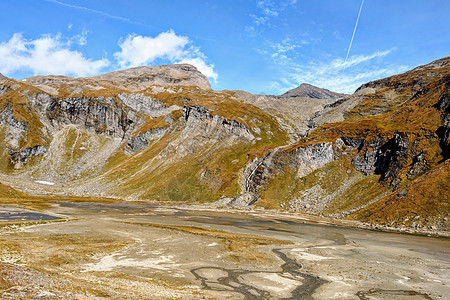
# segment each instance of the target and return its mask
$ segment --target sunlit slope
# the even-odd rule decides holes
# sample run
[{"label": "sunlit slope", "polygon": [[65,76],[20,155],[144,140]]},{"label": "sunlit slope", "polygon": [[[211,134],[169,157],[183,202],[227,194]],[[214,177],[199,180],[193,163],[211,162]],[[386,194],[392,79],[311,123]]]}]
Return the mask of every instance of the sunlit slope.
[{"label": "sunlit slope", "polygon": [[[5,138],[1,145],[3,181],[22,190],[37,194],[77,195],[82,196],[109,196],[136,199],[184,201],[214,201],[223,196],[235,196],[241,192],[242,170],[251,159],[264,154],[267,150],[287,143],[288,136],[273,116],[252,105],[237,101],[230,92],[215,92],[206,87],[177,85],[148,85],[148,78],[140,78],[145,82],[140,89],[135,77],[126,73],[132,80],[128,81],[121,75],[120,87],[102,77],[101,78],[35,77],[21,81],[8,79],[3,81],[1,133]],[[203,75],[195,73],[194,79]],[[188,72],[198,72],[190,68]]]},{"label": "sunlit slope", "polygon": [[[276,153],[262,161],[254,173],[252,190],[260,195],[259,204],[265,207],[284,207],[292,210],[360,219],[377,222],[381,220],[387,224],[411,224],[411,218],[416,218],[415,226],[431,226],[435,221],[425,217],[430,215],[449,216],[447,192],[450,180],[445,164],[449,154],[449,113],[450,59],[446,58],[402,74],[368,83],[360,87],[354,95],[346,97],[327,107],[310,121],[317,126],[308,136],[291,145],[279,148]],[[400,190],[408,191],[405,196],[396,198]],[[448,224],[436,221],[438,226],[448,228]],[[400,200],[403,206],[400,213],[400,204],[392,205]]]},{"label": "sunlit slope", "polygon": [[[182,65],[137,68],[89,78],[72,78],[60,76],[38,76],[19,81],[6,78],[0,79],[0,181],[16,190],[34,195],[47,195],[95,197],[111,197],[129,200],[212,202],[219,200],[221,204],[242,207],[254,203],[258,206],[354,219],[395,226],[404,225],[421,228],[449,229],[448,193],[449,181],[448,164],[450,137],[450,58],[445,58],[402,74],[364,84],[352,95],[337,95],[331,99],[309,98],[295,94],[288,97],[253,95],[240,91],[212,91],[206,78],[192,66]],[[313,86],[314,95],[324,91]]]}]

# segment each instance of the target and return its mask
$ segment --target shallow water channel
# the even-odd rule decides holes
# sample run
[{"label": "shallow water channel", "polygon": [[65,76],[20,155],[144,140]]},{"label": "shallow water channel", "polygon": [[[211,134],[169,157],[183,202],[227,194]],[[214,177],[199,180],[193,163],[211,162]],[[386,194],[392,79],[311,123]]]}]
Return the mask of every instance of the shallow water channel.
[{"label": "shallow water channel", "polygon": [[[123,238],[131,241],[128,246],[107,255],[97,256],[89,263],[79,266],[73,272],[80,274],[104,272],[118,272],[127,276],[157,279],[173,285],[178,292],[184,284],[180,298],[189,298],[190,289],[197,291],[191,295],[194,299],[199,295],[221,299],[448,299],[450,292],[450,239],[393,233],[379,232],[353,228],[340,227],[330,224],[316,223],[300,216],[254,211],[246,212],[159,206],[154,204],[128,203],[61,202],[47,210],[51,214],[70,218],[68,222],[38,226],[28,229],[29,233],[45,236],[52,234],[79,234]],[[154,298],[164,298],[165,293],[158,294]]]}]

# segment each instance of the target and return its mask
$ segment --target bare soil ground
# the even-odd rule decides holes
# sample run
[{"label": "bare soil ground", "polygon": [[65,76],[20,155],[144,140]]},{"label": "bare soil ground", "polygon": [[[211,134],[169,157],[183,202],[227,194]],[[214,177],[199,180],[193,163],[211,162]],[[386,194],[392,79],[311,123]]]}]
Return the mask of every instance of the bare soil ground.
[{"label": "bare soil ground", "polygon": [[0,210],[0,294],[3,299],[95,299],[102,298],[125,299],[447,299],[449,294],[450,240],[444,237],[439,238],[362,230],[315,222],[311,219],[266,212],[244,212],[121,202],[111,203],[89,202],[61,202],[35,207],[40,210],[31,212],[62,218],[54,220],[46,218],[19,221],[10,215],[37,216],[18,206],[6,205]]}]

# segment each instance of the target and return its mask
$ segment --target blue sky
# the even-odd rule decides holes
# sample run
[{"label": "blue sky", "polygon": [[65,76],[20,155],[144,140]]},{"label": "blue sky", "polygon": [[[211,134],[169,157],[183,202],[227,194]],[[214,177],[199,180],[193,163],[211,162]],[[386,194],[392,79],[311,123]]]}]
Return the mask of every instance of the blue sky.
[{"label": "blue sky", "polygon": [[0,72],[7,76],[19,79],[35,75],[47,75],[90,76],[134,66],[167,64],[185,62],[196,65],[209,78],[213,89],[245,90],[253,93],[280,94],[305,82],[340,92],[351,93],[362,83],[400,73],[417,66],[450,55],[450,1],[436,0],[365,0],[348,58],[346,56],[362,0],[213,0],[209,1],[189,0],[144,1],[124,0],[17,0],[2,2],[0,13]]}]

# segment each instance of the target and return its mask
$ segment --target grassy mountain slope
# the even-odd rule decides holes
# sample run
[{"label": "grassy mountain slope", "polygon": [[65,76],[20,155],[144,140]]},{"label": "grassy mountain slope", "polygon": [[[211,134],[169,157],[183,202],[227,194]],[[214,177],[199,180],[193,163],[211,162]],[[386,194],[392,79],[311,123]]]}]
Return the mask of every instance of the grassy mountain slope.
[{"label": "grassy mountain slope", "polygon": [[224,205],[246,205],[255,201],[258,206],[354,219],[380,224],[449,230],[448,188],[450,183],[448,164],[450,137],[450,58],[445,58],[405,73],[365,84],[353,94],[336,100],[253,95],[238,91],[212,91],[206,78],[193,67],[182,65],[132,69],[90,78],[73,78],[57,76],[34,77],[21,81],[6,78],[0,79],[0,182],[24,192],[60,196],[112,197],[120,199],[201,202],[221,201]]},{"label": "grassy mountain slope", "polygon": [[[280,149],[272,160],[262,163],[258,171],[261,175],[255,179],[261,199],[260,204],[266,207],[284,207],[295,210],[356,219],[393,225],[405,224],[420,227],[437,227],[449,230],[448,221],[439,221],[448,218],[449,212],[447,192],[450,182],[447,163],[448,154],[448,124],[450,72],[450,57],[402,74],[365,84],[353,95],[342,99],[328,107],[317,119],[325,119],[330,116],[329,123],[318,126],[306,137],[295,143]],[[297,176],[305,166],[297,162],[303,158],[305,150],[319,144],[327,144],[334,149],[329,163],[319,166],[305,176]],[[316,150],[317,157],[311,156],[310,162],[322,158]],[[342,115],[342,120],[335,116]]]},{"label": "grassy mountain slope", "polygon": [[[95,78],[35,77],[21,81],[10,80],[2,82],[4,92],[0,99],[3,104],[1,133],[12,143],[1,143],[3,181],[29,193],[86,196],[106,196],[137,199],[210,202],[224,196],[233,196],[241,192],[241,171],[250,159],[263,155],[268,150],[284,144],[288,141],[288,136],[274,117],[261,109],[236,100],[231,92],[216,92],[196,86],[171,85],[161,86],[144,84],[139,91],[135,80],[128,82],[126,78],[132,75],[127,71],[125,80],[121,75],[121,88],[116,88],[113,81]],[[204,82],[195,68],[187,71],[196,73],[189,80],[183,72],[183,80]],[[38,182],[47,181],[54,184],[43,185]],[[15,152],[18,159],[12,159]],[[131,85],[132,91],[126,90]]]}]

